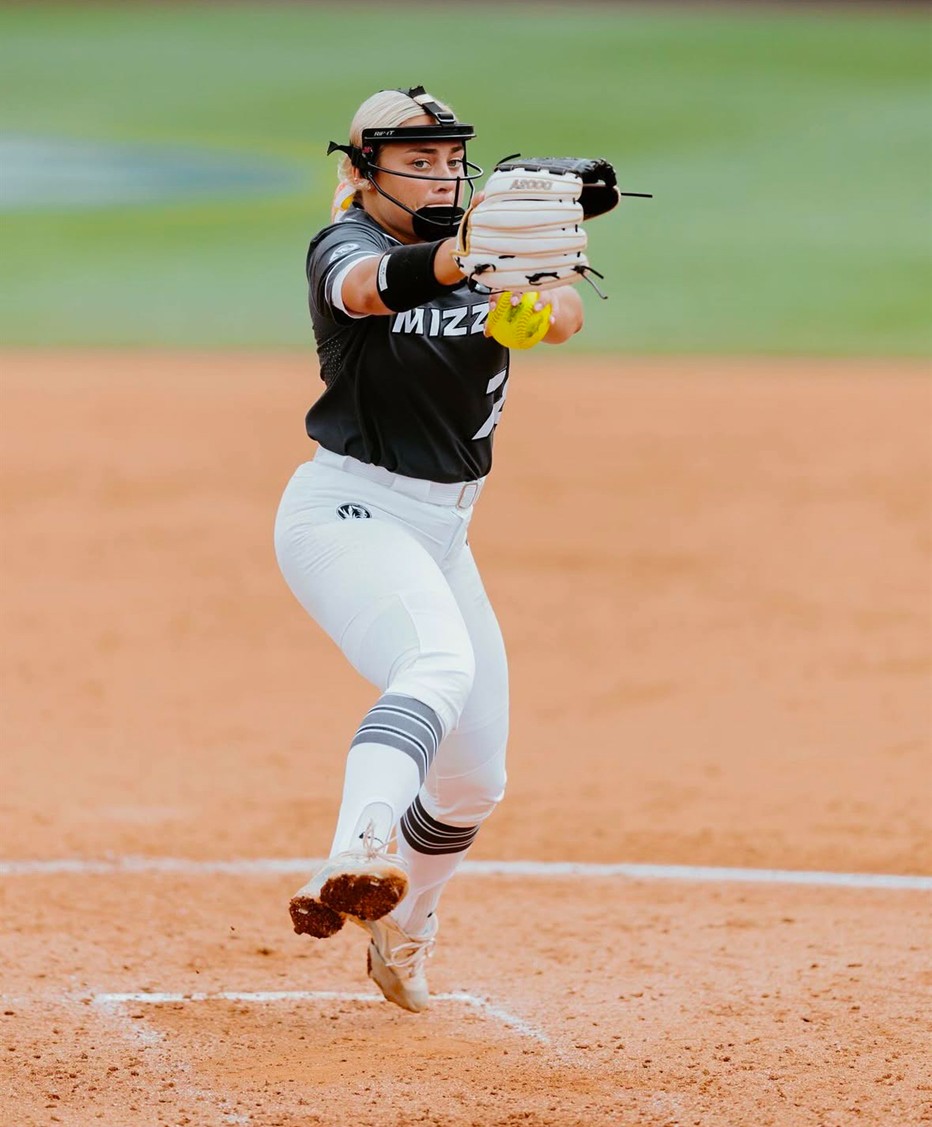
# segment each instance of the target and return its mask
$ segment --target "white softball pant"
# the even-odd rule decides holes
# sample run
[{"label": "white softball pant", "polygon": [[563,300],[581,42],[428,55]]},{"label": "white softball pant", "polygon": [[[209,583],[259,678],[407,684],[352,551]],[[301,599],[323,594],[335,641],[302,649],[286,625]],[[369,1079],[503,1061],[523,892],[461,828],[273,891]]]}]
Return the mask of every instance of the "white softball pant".
[{"label": "white softball pant", "polygon": [[356,670],[382,691],[381,701],[419,701],[431,723],[437,718],[433,758],[417,799],[429,842],[431,818],[449,826],[477,827],[503,796],[508,725],[508,670],[502,636],[466,539],[477,485],[451,486],[402,477],[320,448],[314,460],[299,466],[284,492],[275,523],[275,547],[280,569],[297,600],[339,647]]}]

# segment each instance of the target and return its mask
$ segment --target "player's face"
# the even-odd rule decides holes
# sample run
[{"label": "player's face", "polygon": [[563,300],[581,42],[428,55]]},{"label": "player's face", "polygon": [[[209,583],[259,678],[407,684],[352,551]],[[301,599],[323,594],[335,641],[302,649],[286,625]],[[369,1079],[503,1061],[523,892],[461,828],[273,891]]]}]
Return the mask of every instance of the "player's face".
[{"label": "player's face", "polygon": [[[375,177],[383,190],[413,211],[428,206],[463,204],[464,147],[461,142],[391,142],[380,147],[376,163],[387,171],[376,173]],[[418,241],[413,231],[412,216],[371,188],[366,194],[365,207],[382,226],[406,242]],[[420,115],[405,121],[404,125],[429,125],[435,122],[430,116]],[[407,175],[391,175],[392,171]]]}]

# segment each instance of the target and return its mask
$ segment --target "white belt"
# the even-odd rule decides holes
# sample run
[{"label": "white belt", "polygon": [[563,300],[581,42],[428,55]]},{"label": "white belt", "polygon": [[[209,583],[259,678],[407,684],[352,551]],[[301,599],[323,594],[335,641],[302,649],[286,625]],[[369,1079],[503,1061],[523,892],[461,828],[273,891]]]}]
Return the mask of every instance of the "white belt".
[{"label": "white belt", "polygon": [[319,445],[313,461],[367,479],[393,490],[432,504],[452,506],[459,509],[467,509],[475,503],[485,483],[486,478],[465,482],[443,483],[409,477],[392,472],[380,466],[365,463],[346,455],[339,455]]}]

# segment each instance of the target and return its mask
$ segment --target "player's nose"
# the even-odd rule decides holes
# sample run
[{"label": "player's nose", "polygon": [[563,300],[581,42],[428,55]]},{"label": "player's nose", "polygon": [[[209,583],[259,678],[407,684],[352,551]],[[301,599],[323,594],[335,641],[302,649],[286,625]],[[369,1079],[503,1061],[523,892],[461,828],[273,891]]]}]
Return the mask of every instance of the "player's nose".
[{"label": "player's nose", "polygon": [[444,186],[452,190],[457,179],[461,178],[462,172],[458,162],[449,163],[441,161],[435,172],[436,176],[447,178],[443,182]]}]

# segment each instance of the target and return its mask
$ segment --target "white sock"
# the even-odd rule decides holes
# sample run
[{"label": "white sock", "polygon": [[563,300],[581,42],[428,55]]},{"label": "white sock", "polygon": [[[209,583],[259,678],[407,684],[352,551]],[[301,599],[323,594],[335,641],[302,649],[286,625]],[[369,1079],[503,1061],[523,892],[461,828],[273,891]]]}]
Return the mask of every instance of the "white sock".
[{"label": "white sock", "polygon": [[360,821],[373,820],[375,837],[387,845],[395,822],[409,805],[419,790],[420,780],[418,766],[409,755],[384,744],[370,743],[355,743],[348,752],[340,812],[330,855],[359,847],[358,835],[365,827]]},{"label": "white sock", "polygon": [[358,847],[358,838],[371,816],[375,836],[384,845],[388,845],[394,825],[414,800],[431,764],[443,735],[442,723],[432,708],[411,697],[386,691],[366,714],[351,744],[347,759],[341,808],[330,855]]},{"label": "white sock", "polygon": [[413,850],[404,837],[399,835],[398,851],[408,863],[409,890],[403,901],[392,913],[394,919],[409,935],[416,936],[422,935],[427,931],[430,917],[435,910],[446,885],[466,855],[466,851],[461,852],[431,855]]}]

